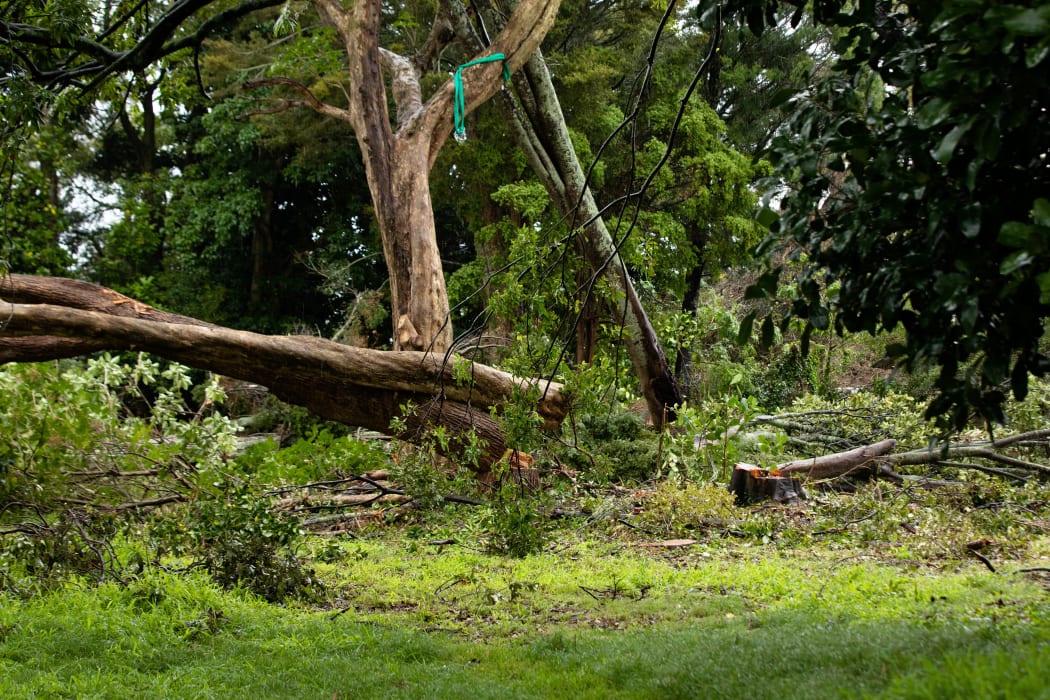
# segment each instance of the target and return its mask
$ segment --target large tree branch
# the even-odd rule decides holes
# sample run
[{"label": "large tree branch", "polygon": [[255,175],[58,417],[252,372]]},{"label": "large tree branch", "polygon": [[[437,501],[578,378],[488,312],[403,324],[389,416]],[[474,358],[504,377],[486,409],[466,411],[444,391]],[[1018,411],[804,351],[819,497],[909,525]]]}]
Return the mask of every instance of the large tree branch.
[{"label": "large tree branch", "polygon": [[[61,36],[46,28],[22,23],[0,22],[0,34],[7,43],[20,43],[73,52],[73,56],[64,58],[61,69],[43,70],[32,64],[27,65],[36,81],[47,84],[74,85],[82,78],[91,77],[90,83],[80,86],[87,90],[93,89],[110,76],[123,71],[140,71],[159,59],[186,48],[198,46],[215,30],[257,10],[281,4],[285,0],[248,0],[205,19],[194,32],[177,38],[173,38],[190,18],[217,0],[181,0],[173,5],[131,49],[122,51],[111,48],[101,42],[114,32],[114,27],[107,28],[96,38],[85,36]],[[93,59],[85,62],[75,62],[76,54]],[[130,19],[130,13],[117,22],[117,26]]]},{"label": "large tree branch", "polygon": [[455,34],[452,24],[452,14],[450,0],[439,0],[438,7],[429,35],[413,59],[418,73],[423,74],[435,68],[441,53],[447,45],[454,40]]},{"label": "large tree branch", "polygon": [[397,110],[397,119],[399,126],[409,123],[414,119],[422,108],[422,96],[417,66],[413,62],[402,56],[386,49],[381,48],[380,53],[383,66],[391,76],[391,83],[395,105]]},{"label": "large tree branch", "polygon": [[877,458],[886,454],[895,448],[897,442],[891,438],[873,444],[860,447],[849,451],[808,459],[797,460],[776,466],[776,470],[782,474],[799,476],[804,475],[810,478],[817,479],[841,476],[863,470],[873,474],[877,464]]},{"label": "large tree branch", "polygon": [[205,324],[194,319],[163,312],[102,287],[72,280],[15,275],[4,279],[0,289],[0,358],[17,361],[40,360],[39,351],[32,357],[18,357],[19,344],[31,340],[46,341],[62,352],[62,340],[76,348],[146,351],[193,366],[268,386],[277,397],[307,407],[325,418],[389,433],[391,419],[401,414],[401,406],[410,403],[416,407],[407,414],[408,431],[399,437],[416,440],[428,426],[445,425],[455,434],[475,427],[489,440],[488,458],[497,459],[506,447],[500,429],[489,413],[522,392],[536,396],[536,411],[551,425],[557,425],[569,410],[568,398],[559,384],[522,378],[457,357],[442,357],[419,352],[386,352],[345,346],[319,338],[303,336],[267,336]]},{"label": "large tree branch", "polygon": [[390,163],[393,156],[394,141],[383,78],[378,38],[381,16],[381,3],[377,0],[358,0],[350,10],[345,10],[339,0],[314,0],[314,5],[322,22],[334,28],[343,44],[348,57],[347,76],[349,84],[349,107],[350,122],[355,132],[371,183],[377,172],[377,164]]},{"label": "large tree branch", "polygon": [[[524,0],[517,7],[492,44],[475,54],[474,59],[499,53],[505,54],[507,66],[512,73],[520,69],[538,48],[547,32],[553,26],[561,0]],[[419,131],[428,135],[430,146],[430,165],[434,163],[438,153],[452,131],[454,86],[450,79],[430,97],[420,115]],[[479,64],[462,75],[466,115],[495,95],[503,86],[503,66],[498,62]]]},{"label": "large tree branch", "polygon": [[6,43],[22,42],[46,48],[69,49],[95,58],[101,61],[115,62],[124,55],[94,40],[85,37],[75,36],[66,38],[57,36],[50,30],[42,27],[20,23],[0,21],[0,34]]},{"label": "large tree branch", "polygon": [[[524,69],[514,82],[518,103],[508,96],[499,102],[503,115],[534,171],[540,178],[558,209],[574,229],[579,226],[577,241],[593,272],[586,293],[591,294],[596,282],[603,277],[620,297],[620,320],[625,328],[624,339],[655,426],[661,427],[666,420],[674,420],[674,407],[681,402],[681,393],[655,332],[650,323],[619,253],[619,247],[625,239],[614,240],[607,228],[586,181],[586,177],[576,155],[546,63],[538,48],[524,63]],[[460,11],[455,27],[462,42],[469,45],[483,41],[468,21],[464,12]]]}]

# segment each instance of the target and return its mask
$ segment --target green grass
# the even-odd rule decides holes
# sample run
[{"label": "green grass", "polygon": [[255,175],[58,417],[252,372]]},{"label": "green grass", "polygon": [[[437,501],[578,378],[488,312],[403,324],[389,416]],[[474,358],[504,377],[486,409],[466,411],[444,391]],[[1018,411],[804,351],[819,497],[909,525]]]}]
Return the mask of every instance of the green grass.
[{"label": "green grass", "polygon": [[949,569],[880,563],[858,552],[844,556],[756,547],[692,548],[662,554],[610,542],[579,542],[558,552],[511,561],[458,547],[437,548],[402,539],[345,542],[331,564],[319,566],[332,596],[327,610],[273,606],[239,592],[222,592],[201,576],[151,572],[127,585],[71,585],[24,600],[0,597],[0,697],[9,698],[388,698],[813,698],[836,697],[948,698],[1050,698],[1044,667],[1050,656],[1050,600],[1040,580],[1009,572],[1019,564],[1001,565],[999,574],[968,563]]}]

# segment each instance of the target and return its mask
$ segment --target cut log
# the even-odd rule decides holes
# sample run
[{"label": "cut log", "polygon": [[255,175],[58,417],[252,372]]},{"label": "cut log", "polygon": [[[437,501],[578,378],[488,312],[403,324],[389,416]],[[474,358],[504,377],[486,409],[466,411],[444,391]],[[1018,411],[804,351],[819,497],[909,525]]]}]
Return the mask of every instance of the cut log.
[{"label": "cut log", "polygon": [[888,439],[847,451],[808,459],[791,461],[777,466],[775,470],[782,474],[798,476],[803,475],[813,479],[833,478],[848,475],[872,475],[876,473],[878,462],[877,458],[890,452],[896,447],[896,440]]},{"label": "cut log", "polygon": [[730,479],[729,490],[735,495],[738,506],[769,500],[789,505],[798,505],[799,501],[805,498],[799,479],[782,473],[778,470],[767,470],[751,464],[738,463],[735,467]]}]

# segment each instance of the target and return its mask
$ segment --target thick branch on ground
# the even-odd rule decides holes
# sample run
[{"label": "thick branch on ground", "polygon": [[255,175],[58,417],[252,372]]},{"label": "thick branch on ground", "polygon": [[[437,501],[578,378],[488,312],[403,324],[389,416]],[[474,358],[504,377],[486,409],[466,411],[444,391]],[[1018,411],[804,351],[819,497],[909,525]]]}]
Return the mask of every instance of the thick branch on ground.
[{"label": "thick branch on ground", "polygon": [[864,446],[851,450],[810,459],[796,460],[776,466],[776,471],[786,475],[803,475],[815,479],[833,478],[853,474],[874,473],[880,457],[895,449],[896,441],[892,439],[887,439],[868,446]]},{"label": "thick branch on ground", "polygon": [[[1044,478],[1050,476],[1050,466],[1002,453],[1007,447],[1046,447],[1050,442],[1050,430],[1036,430],[992,441],[953,443],[890,454],[897,442],[891,438],[850,450],[808,459],[795,460],[778,466],[776,470],[785,475],[804,475],[817,479],[827,479],[850,475],[877,475],[897,479],[903,478],[892,470],[900,466],[936,465],[976,470],[1023,482],[1027,479],[1017,472],[1034,472]],[[959,462],[963,459],[976,459],[991,462],[1001,468]]]},{"label": "thick branch on ground", "polygon": [[[406,429],[399,437],[417,441],[430,426],[444,425],[455,435],[474,429],[489,443],[482,467],[502,456],[507,447],[497,422],[489,415],[489,408],[498,408],[520,392],[535,394],[537,412],[551,425],[557,425],[568,411],[568,401],[560,385],[540,380],[518,379],[504,372],[457,357],[441,357],[418,352],[387,352],[348,347],[319,338],[304,336],[268,336],[214,326],[159,311],[104,288],[70,280],[10,276],[4,283],[0,306],[0,356],[9,361],[41,360],[39,346],[23,357],[20,342],[44,338],[55,348],[68,339],[76,349],[86,343],[93,349],[146,351],[186,364],[266,386],[279,398],[306,407],[327,419],[389,433],[391,420],[401,415],[404,404],[414,405],[405,417]],[[12,299],[32,299],[36,303],[10,303]]]},{"label": "thick branch on ground", "polygon": [[1050,435],[1050,430],[1037,430],[1028,432],[994,441],[985,441],[974,443],[958,443],[940,447],[934,446],[889,456],[887,460],[892,465],[901,466],[932,464],[942,463],[947,460],[957,460],[963,458],[977,458],[987,460],[1004,466],[1038,473],[1044,476],[1050,476],[1050,466],[1037,463],[1002,454],[999,450],[1009,446],[1037,443],[1045,446]]}]

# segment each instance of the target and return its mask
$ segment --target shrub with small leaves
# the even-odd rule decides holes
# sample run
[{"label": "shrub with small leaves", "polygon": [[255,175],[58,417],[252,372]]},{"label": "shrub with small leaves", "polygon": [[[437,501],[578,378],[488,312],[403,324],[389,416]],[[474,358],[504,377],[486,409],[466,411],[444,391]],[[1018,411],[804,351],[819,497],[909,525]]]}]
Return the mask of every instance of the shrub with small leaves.
[{"label": "shrub with small leaves", "polygon": [[487,549],[492,553],[514,557],[523,557],[542,551],[550,539],[551,526],[548,516],[542,512],[542,494],[531,492],[516,484],[506,483],[495,495],[494,499],[488,506],[482,519],[484,528],[488,535]]},{"label": "shrub with small leaves", "polygon": [[705,483],[663,481],[658,484],[653,492],[644,499],[641,513],[637,516],[639,525],[648,531],[653,531],[665,536],[682,535],[690,531],[714,527],[723,527],[726,520],[737,516],[739,512],[734,505],[734,497],[725,487],[717,484]]},{"label": "shrub with small leaves", "polygon": [[312,599],[320,593],[320,585],[313,573],[295,554],[294,547],[301,535],[298,523],[285,515],[272,511],[267,500],[255,497],[245,484],[219,485],[223,493],[199,500],[192,505],[186,523],[186,537],[188,541],[188,553],[199,558],[214,580],[226,589],[240,586],[271,602],[279,602],[291,597]]}]

